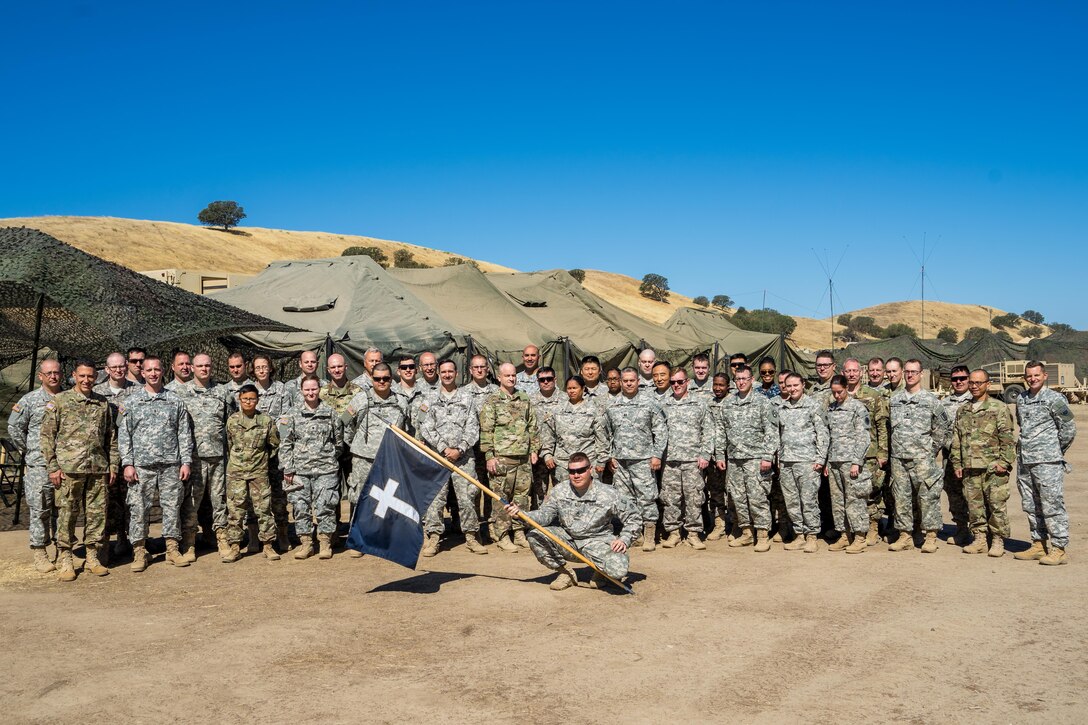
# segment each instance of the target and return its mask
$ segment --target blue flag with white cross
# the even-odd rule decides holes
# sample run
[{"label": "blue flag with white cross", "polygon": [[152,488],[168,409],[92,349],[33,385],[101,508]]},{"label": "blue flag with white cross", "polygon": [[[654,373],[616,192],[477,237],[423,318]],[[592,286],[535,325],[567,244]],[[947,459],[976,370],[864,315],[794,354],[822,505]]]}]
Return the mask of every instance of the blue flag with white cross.
[{"label": "blue flag with white cross", "polygon": [[450,476],[450,471],[387,428],[384,434],[370,472],[356,505],[346,547],[389,560],[415,570],[423,541],[423,516]]}]

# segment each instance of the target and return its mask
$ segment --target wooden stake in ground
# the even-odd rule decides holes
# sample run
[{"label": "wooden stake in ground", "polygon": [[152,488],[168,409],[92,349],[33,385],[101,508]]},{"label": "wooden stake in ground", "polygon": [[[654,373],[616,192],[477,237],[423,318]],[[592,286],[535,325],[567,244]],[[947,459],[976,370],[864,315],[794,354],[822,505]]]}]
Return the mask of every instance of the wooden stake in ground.
[{"label": "wooden stake in ground", "polygon": [[[415,448],[456,474],[464,478],[477,487],[487,495],[504,505],[509,503],[506,499],[472,477],[467,475],[443,457],[433,451],[420,441],[398,427],[390,425],[389,427],[393,432]],[[594,563],[539,524],[520,511],[518,515],[521,520],[530,525],[602,576],[629,594],[634,594],[633,589],[628,585],[613,578],[602,571]]]}]

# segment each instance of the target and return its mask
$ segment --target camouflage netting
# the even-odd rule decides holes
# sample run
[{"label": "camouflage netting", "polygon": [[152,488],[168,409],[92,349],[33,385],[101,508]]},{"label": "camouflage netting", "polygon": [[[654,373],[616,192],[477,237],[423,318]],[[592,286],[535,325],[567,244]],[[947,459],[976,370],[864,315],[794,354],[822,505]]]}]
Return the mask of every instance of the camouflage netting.
[{"label": "camouflage netting", "polygon": [[294,328],[163,283],[81,251],[33,228],[0,227],[0,368],[30,356],[34,342],[37,311],[41,304],[40,348],[52,348],[63,361],[82,356],[101,361],[110,352],[138,346],[163,355],[175,347],[206,351],[220,357],[227,336],[250,331],[296,331]]},{"label": "camouflage netting", "polygon": [[1054,334],[1045,338],[1033,340],[1028,344],[1026,359],[1033,359],[1053,363],[1071,363],[1075,365],[1075,376],[1083,382],[1088,375],[1088,332],[1082,331]]}]

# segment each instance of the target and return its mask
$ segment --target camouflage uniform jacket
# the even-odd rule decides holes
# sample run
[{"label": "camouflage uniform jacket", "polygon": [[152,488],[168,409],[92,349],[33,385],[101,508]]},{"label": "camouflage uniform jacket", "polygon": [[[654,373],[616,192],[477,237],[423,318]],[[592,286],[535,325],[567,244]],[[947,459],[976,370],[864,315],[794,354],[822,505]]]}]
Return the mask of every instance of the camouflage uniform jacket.
[{"label": "camouflage uniform jacket", "polygon": [[583,452],[588,456],[593,465],[602,465],[608,455],[608,444],[600,411],[594,404],[584,399],[579,404],[572,404],[568,398],[554,407],[554,411],[546,417],[538,416],[540,424],[542,455],[545,461],[552,459],[567,462],[574,453]]},{"label": "camouflage uniform jacket", "polygon": [[538,367],[537,372],[530,375],[523,370],[517,372],[515,385],[515,389],[530,394],[534,391],[539,389],[537,378]]},{"label": "camouflage uniform jacket", "polygon": [[870,444],[870,424],[868,411],[865,405],[856,398],[848,397],[845,402],[839,403],[833,399],[826,412],[830,439],[827,460],[832,463],[848,462],[852,464],[862,465]]},{"label": "camouflage uniform jacket", "polygon": [[1034,397],[1027,390],[1017,397],[1016,411],[1020,432],[1017,448],[1020,462],[1030,464],[1062,461],[1076,434],[1076,429],[1072,413],[1066,400],[1062,395],[1044,386]]},{"label": "camouflage uniform jacket", "polygon": [[224,455],[226,447],[226,421],[231,412],[233,397],[227,392],[226,387],[212,382],[207,388],[194,379],[179,386],[175,393],[181,400],[185,406],[192,422],[196,456],[203,458],[220,458]]},{"label": "camouflage uniform jacket", "polygon": [[700,383],[692,377],[689,381],[688,390],[689,394],[702,398],[705,402],[709,402],[713,395],[712,376],[708,376],[707,379]]},{"label": "camouflage uniform jacket", "polygon": [[174,378],[163,386],[164,389],[172,392],[176,392],[179,387],[186,384],[187,382],[191,382],[196,378],[192,378],[188,381],[182,381],[176,378]]},{"label": "camouflage uniform jacket", "polygon": [[422,392],[426,393],[428,390],[434,392],[441,390],[441,383],[440,378],[436,377],[436,379],[432,382],[427,381],[421,374],[417,380],[416,386],[420,388]]},{"label": "camouflage uniform jacket", "polygon": [[279,453],[279,466],[282,471],[290,474],[319,475],[337,472],[339,467],[338,459],[344,448],[343,423],[334,408],[322,402],[314,411],[304,404],[291,409],[282,415],[277,422],[280,442]]},{"label": "camouflage uniform jacket", "polygon": [[498,456],[505,457],[527,456],[540,450],[540,438],[536,415],[528,396],[523,392],[515,390],[513,396],[501,388],[484,401],[479,411],[480,437],[480,450],[488,461]]},{"label": "camouflage uniform jacket", "polygon": [[235,411],[239,410],[238,395],[239,390],[246,385],[256,385],[256,381],[248,377],[240,382],[232,380],[228,381],[221,386],[228,397],[228,402],[231,406],[231,410]]},{"label": "camouflage uniform jacket", "polygon": [[191,419],[180,397],[171,392],[163,390],[153,394],[141,388],[126,397],[119,405],[118,440],[122,465],[144,467],[163,465],[192,464],[193,438]]},{"label": "camouflage uniform jacket", "polygon": [[724,449],[719,447],[717,440],[721,430],[722,405],[726,399],[726,395],[720,398],[716,397],[711,397],[707,403],[714,431],[714,444],[712,448],[712,458],[716,458]]},{"label": "camouflage uniform jacket", "polygon": [[888,389],[889,384],[885,381],[876,386],[871,385],[867,380],[862,386],[874,391],[880,392]]},{"label": "camouflage uniform jacket", "polygon": [[319,399],[331,407],[337,414],[341,414],[345,411],[356,394],[362,391],[362,388],[352,382],[348,382],[342,387],[335,385],[331,381],[320,389]]},{"label": "camouflage uniform jacket", "polygon": [[114,414],[107,399],[93,392],[86,396],[76,390],[61,392],[46,404],[41,430],[41,452],[49,472],[61,471],[71,474],[99,474],[108,472],[117,473],[119,469],[119,456]]},{"label": "camouflage uniform jacket", "polygon": [[350,381],[364,391],[373,387],[373,381],[368,373],[365,372]]},{"label": "camouflage uniform jacket", "polygon": [[422,407],[425,403],[427,396],[433,392],[416,384],[410,388],[403,386],[399,381],[392,384],[391,389],[403,399],[407,413],[406,422],[410,433],[416,434],[420,427],[422,415]]},{"label": "camouflage uniform jacket", "polygon": [[824,381],[819,381],[811,385],[807,392],[808,395],[821,403],[826,407],[831,403],[832,399],[830,380]]},{"label": "camouflage uniform jacket", "polygon": [[[952,393],[942,399],[949,421],[954,424],[959,409],[966,403],[970,403],[973,399],[969,391],[960,394]],[[946,446],[946,454],[949,452]]]},{"label": "camouflage uniform jacket", "polygon": [[354,456],[374,459],[383,436],[390,425],[403,429],[408,412],[406,398],[392,391],[385,399],[380,398],[372,387],[357,394],[341,417],[344,427],[344,438]]},{"label": "camouflage uniform jacket", "polygon": [[714,418],[702,396],[695,396],[688,393],[679,399],[672,395],[668,396],[663,407],[669,432],[669,440],[665,455],[666,460],[674,462],[692,462],[701,459],[708,461],[712,459],[715,439]]},{"label": "camouflage uniform jacket", "polygon": [[235,412],[226,421],[226,436],[229,448],[227,473],[248,479],[255,476],[264,475],[268,472],[270,456],[275,455],[280,444],[280,436],[272,417],[259,411],[252,417],[247,417],[241,412]]},{"label": "camouflage uniform jacket", "polygon": [[890,401],[891,455],[897,458],[908,460],[936,457],[937,453],[949,444],[951,433],[951,422],[941,401],[931,392],[924,389],[912,394],[902,388],[893,394]]},{"label": "camouflage uniform jacket", "polygon": [[284,383],[272,380],[267,388],[262,387],[260,383],[255,384],[259,396],[257,406],[257,410],[264,413],[275,420],[293,405],[293,399],[288,392]]},{"label": "camouflage uniform jacket", "polygon": [[449,396],[442,390],[427,397],[426,408],[422,413],[419,429],[422,437],[427,444],[440,453],[449,447],[461,451],[460,463],[466,453],[472,451],[473,447],[479,440],[479,420],[470,393],[463,388],[456,388]]},{"label": "camouflage uniform jacket", "polygon": [[474,408],[478,415],[485,400],[500,389],[496,384],[489,382],[483,386],[478,385],[475,381],[470,381],[461,387],[470,395]]},{"label": "camouflage uniform jacket", "polygon": [[46,405],[55,397],[42,386],[23,396],[13,407],[8,422],[8,435],[16,447],[23,452],[26,465],[40,467],[45,465],[40,442],[41,425],[46,411]]},{"label": "camouflage uniform jacket", "polygon": [[959,407],[953,427],[950,458],[953,469],[979,469],[991,471],[995,465],[1002,464],[1006,471],[1011,471],[1015,452],[1015,439],[1011,414],[1006,404],[992,397],[979,404],[970,402]]},{"label": "camouflage uniform jacket", "polygon": [[[611,540],[619,537],[629,548],[631,543],[641,532],[643,524],[642,518],[631,499],[620,494],[610,486],[593,481],[580,497],[568,482],[559,483],[553,487],[537,510],[524,513],[541,526],[558,526],[565,530],[574,542],[601,539]],[[613,533],[612,522],[615,518],[620,520],[623,529],[617,537]]]},{"label": "camouflage uniform jacket", "polygon": [[128,395],[139,388],[140,386],[126,378],[122,382],[122,387],[118,389],[111,388],[109,380],[96,384],[92,390],[96,393],[106,398],[110,404],[116,417],[118,404]]},{"label": "camouflage uniform jacket", "polygon": [[642,460],[652,458],[662,459],[669,437],[667,422],[663,412],[657,403],[640,393],[631,398],[621,393],[605,411],[605,430],[611,445],[610,454],[612,458],[623,460]]},{"label": "camouflage uniform jacket", "polygon": [[543,427],[548,420],[550,420],[555,413],[562,404],[570,401],[566,395],[556,391],[549,397],[544,397],[538,390],[528,393],[530,401],[533,405],[537,418],[538,424],[543,434]]},{"label": "camouflage uniform jacket", "polygon": [[889,403],[879,390],[863,385],[859,385],[858,390],[851,395],[864,404],[869,414],[871,428],[870,433],[870,445],[866,455],[867,459],[889,460]]},{"label": "camouflage uniform jacket", "polygon": [[829,431],[826,409],[818,401],[803,393],[797,401],[784,400],[777,408],[780,431],[780,443],[779,460],[786,463],[802,462],[823,463],[827,461],[829,446]]},{"label": "camouflage uniform jacket", "polygon": [[716,442],[715,460],[736,460],[755,459],[773,461],[779,447],[778,409],[765,397],[751,390],[743,397],[738,394],[727,396],[721,407],[721,420]]}]

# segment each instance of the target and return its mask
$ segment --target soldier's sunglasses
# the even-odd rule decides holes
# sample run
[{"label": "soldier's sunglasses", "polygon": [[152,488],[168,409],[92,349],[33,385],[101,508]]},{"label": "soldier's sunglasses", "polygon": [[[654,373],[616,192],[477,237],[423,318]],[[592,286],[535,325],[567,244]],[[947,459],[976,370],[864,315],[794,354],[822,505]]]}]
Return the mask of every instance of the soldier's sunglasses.
[{"label": "soldier's sunglasses", "polygon": [[572,475],[579,475],[585,473],[589,470],[588,466],[584,467],[576,468],[569,468],[568,473]]},{"label": "soldier's sunglasses", "polygon": [[542,383],[553,382],[555,381],[555,377],[538,377],[538,382]]},{"label": "soldier's sunglasses", "polygon": [[968,376],[954,376],[950,378],[952,382],[963,382],[968,380]]},{"label": "soldier's sunglasses", "polygon": [[391,376],[376,376],[373,378],[373,382],[380,383],[384,383],[391,382],[392,379]]}]

